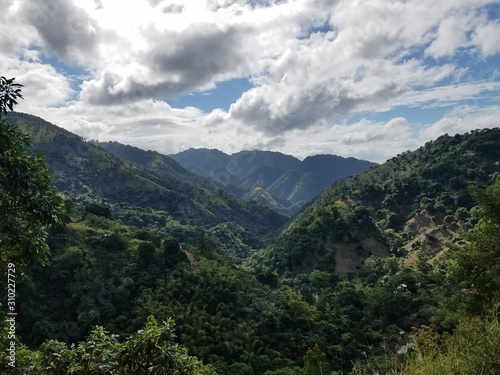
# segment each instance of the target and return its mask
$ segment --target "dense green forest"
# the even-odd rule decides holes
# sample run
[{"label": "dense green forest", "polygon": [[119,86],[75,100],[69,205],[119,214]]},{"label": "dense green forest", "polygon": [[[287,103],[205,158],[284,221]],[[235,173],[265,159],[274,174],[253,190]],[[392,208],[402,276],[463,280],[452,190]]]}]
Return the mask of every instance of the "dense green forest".
[{"label": "dense green forest", "polygon": [[[287,219],[260,205],[242,201],[213,182],[196,176],[153,152],[142,164],[126,161],[70,133],[31,116],[15,114],[1,121],[0,174],[2,289],[7,291],[8,268],[16,267],[15,325],[10,324],[6,294],[1,297],[0,372],[7,374],[199,374],[242,375],[405,374],[495,374],[500,372],[500,129],[482,130],[455,136],[443,136],[417,150],[400,155],[375,168],[332,185],[283,228]],[[15,345],[15,368],[9,348]],[[30,133],[33,143],[20,130]],[[31,216],[35,206],[40,215]],[[33,150],[45,153],[45,159]],[[10,336],[15,331],[14,345]]]}]

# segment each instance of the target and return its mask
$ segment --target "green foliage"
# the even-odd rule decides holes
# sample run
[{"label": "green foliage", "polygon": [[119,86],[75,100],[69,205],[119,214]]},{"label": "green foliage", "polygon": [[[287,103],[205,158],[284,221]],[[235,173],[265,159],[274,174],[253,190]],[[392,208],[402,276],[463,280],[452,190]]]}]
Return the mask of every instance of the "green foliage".
[{"label": "green foliage", "polygon": [[168,321],[159,326],[154,318],[151,315],[148,319],[145,329],[133,335],[121,346],[118,357],[118,374],[145,374],[160,375],[168,373],[183,375],[208,374],[206,370],[197,359],[187,355],[187,350],[176,345],[174,341],[175,336],[170,326],[172,322]]},{"label": "green foliage", "polygon": [[452,270],[452,278],[461,287],[459,300],[465,307],[468,312],[474,315],[480,314],[485,311],[489,311],[500,303],[500,181],[498,181],[484,190],[474,189],[473,193],[479,203],[480,220],[467,236],[468,244],[463,247],[456,246],[452,248],[455,264]]},{"label": "green foliage", "polygon": [[[19,285],[19,293],[23,295],[19,308],[19,335],[32,346],[40,345],[45,339],[56,339],[77,345],[90,333],[93,326],[102,325],[111,331],[123,334],[140,328],[151,313],[166,321],[171,315],[176,317],[179,342],[189,347],[190,352],[209,363],[223,363],[222,374],[232,375],[236,368],[260,374],[268,370],[300,364],[306,351],[324,333],[318,324],[318,312],[303,301],[300,295],[280,286],[277,273],[265,268],[256,271],[243,266],[236,266],[219,257],[204,259],[194,244],[181,244],[174,238],[166,237],[159,249],[151,240],[156,241],[157,235],[149,231],[134,229],[110,220],[90,214],[86,215],[75,205],[70,214],[72,220],[50,238],[50,243],[59,244],[53,251],[50,266],[30,271],[28,280]],[[96,226],[96,218],[103,221]]]},{"label": "green foliage", "polygon": [[272,371],[267,371],[263,374],[266,375],[302,375],[303,373],[301,368],[295,367],[289,368],[291,367],[286,367],[288,368],[283,368],[278,370]]},{"label": "green foliage", "polygon": [[23,99],[21,92],[21,87],[25,87],[22,85],[14,82],[15,78],[8,79],[2,75],[0,78],[0,118],[2,113],[7,114],[7,108],[12,112],[14,105],[18,105],[17,99]]},{"label": "green foliage", "polygon": [[[32,267],[19,287],[18,336],[34,350],[19,345],[19,374],[97,373],[136,374],[151,373],[208,374],[231,375],[297,375],[351,373],[390,373],[392,363],[407,365],[403,357],[392,357],[401,347],[410,343],[412,327],[433,326],[416,340],[417,353],[428,360],[447,355],[448,348],[439,342],[459,343],[462,328],[475,344],[460,353],[480,358],[469,369],[496,369],[496,340],[486,334],[488,343],[479,338],[483,331],[477,320],[463,319],[461,305],[469,315],[489,311],[499,303],[498,236],[499,183],[485,190],[499,176],[495,147],[500,138],[500,130],[494,129],[456,137],[442,137],[412,153],[405,153],[372,170],[332,186],[291,223],[270,249],[262,250],[278,227],[285,223],[283,218],[257,205],[244,203],[225,191],[214,189],[197,179],[165,157],[135,149],[125,149],[130,161],[125,162],[80,138],[28,116],[17,115],[12,118],[31,129],[37,147],[50,155],[56,185],[68,194],[64,222],[48,231],[52,265],[44,268]],[[442,232],[455,244],[451,256],[438,248]],[[472,192],[481,204],[477,209],[466,187],[472,182],[480,187]],[[473,228],[464,243],[458,235],[458,226]],[[497,334],[492,318],[484,323],[485,329]],[[420,234],[419,220],[427,222],[431,229]],[[204,367],[175,341],[213,368]],[[170,317],[175,317],[178,339],[174,338]],[[446,340],[460,318],[461,322],[452,339]],[[149,316],[153,314],[166,323],[159,324]],[[419,357],[407,366],[421,365]],[[118,335],[110,335],[96,324]]]},{"label": "green foliage", "polygon": [[165,266],[169,268],[173,267],[182,261],[187,261],[186,255],[182,251],[181,247],[178,241],[175,238],[171,237],[165,239],[162,244],[163,250],[163,258]]},{"label": "green foliage", "polygon": [[433,346],[429,349],[423,350],[417,346],[416,353],[410,359],[409,363],[401,370],[392,372],[402,375],[467,375],[484,374],[492,375],[500,373],[500,325],[496,316],[485,321],[476,317],[462,320],[453,335],[447,339],[443,345],[443,350],[439,350],[437,346]]},{"label": "green foliage", "polygon": [[109,208],[95,203],[90,203],[90,204],[86,206],[85,211],[89,213],[91,213],[95,215],[105,217],[103,218],[111,219],[112,216],[111,211]]},{"label": "green foliage", "polygon": [[[437,243],[431,246],[435,253],[444,248],[444,243],[450,236],[450,231],[458,231],[458,226],[467,224],[470,218],[468,212],[474,205],[474,200],[468,190],[468,185],[475,184],[482,188],[492,183],[500,171],[496,156],[497,151],[489,145],[500,143],[500,129],[486,129],[452,137],[445,135],[413,152],[405,152],[381,165],[347,179],[336,182],[313,201],[288,225],[277,242],[263,255],[259,255],[260,260],[287,278],[301,278],[315,269],[336,274],[357,274],[365,258],[373,254],[383,255],[380,245],[376,247],[377,253],[365,243],[376,241],[385,248],[386,256],[390,252],[395,253],[413,240],[414,236],[425,229],[434,228],[444,235],[436,239]],[[339,248],[356,249],[349,254],[339,254]],[[428,218],[428,224],[418,224],[421,217]],[[339,266],[349,267],[348,271],[339,269],[338,260],[344,260]],[[342,244],[352,244],[351,248]],[[423,247],[415,245],[415,250]]]},{"label": "green foliage", "polygon": [[[342,281],[326,270],[314,269],[308,274],[289,280],[281,278],[270,268],[261,265],[254,268],[234,265],[219,257],[206,258],[214,245],[200,241],[182,245],[174,238],[165,238],[159,250],[151,240],[157,241],[157,234],[150,231],[132,229],[107,219],[98,226],[94,226],[96,215],[89,215],[82,221],[68,224],[64,233],[69,236],[66,243],[73,247],[56,254],[51,267],[38,274],[33,290],[44,290],[44,298],[36,300],[27,289],[22,291],[26,301],[33,299],[33,306],[26,303],[22,306],[24,326],[40,337],[66,337],[71,342],[81,340],[91,325],[101,324],[121,333],[140,327],[152,313],[165,320],[175,315],[180,343],[187,346],[194,355],[215,366],[221,375],[246,374],[263,374],[267,371],[288,374],[300,368],[313,373],[318,370],[316,361],[334,371],[349,372],[355,362],[367,370],[388,369],[391,362],[383,359],[406,342],[411,326],[443,321],[443,302],[450,288],[446,270],[434,269],[423,257],[413,268],[405,267],[396,257],[380,258],[373,256],[366,260],[357,277]],[[331,217],[363,220],[363,209],[353,213],[343,212],[345,206],[337,202]],[[123,249],[110,251],[103,241],[105,234],[118,235],[124,242]],[[300,294],[283,285],[283,280],[291,281]],[[78,323],[73,328],[60,324],[74,319]],[[200,252],[196,245],[207,247]],[[31,337],[22,329],[23,337]],[[313,349],[317,343],[320,353]],[[361,353],[370,353],[367,359]]]},{"label": "green foliage", "polygon": [[150,264],[153,259],[154,258],[156,249],[153,243],[149,242],[141,242],[138,247],[139,258],[142,263],[142,264],[146,265]]},{"label": "green foliage", "polygon": [[483,218],[499,226],[500,226],[500,179],[490,186],[489,186],[484,190],[478,189],[476,186],[472,187],[472,194],[478,202],[480,206],[481,214],[482,218]]},{"label": "green foliage", "polygon": [[[23,271],[28,265],[46,262],[49,249],[45,241],[47,237],[47,228],[59,222],[59,213],[62,200],[51,185],[51,181],[43,155],[29,153],[27,149],[31,142],[28,136],[23,133],[15,126],[8,123],[5,119],[0,119],[0,259],[2,263],[1,271],[3,275],[6,262],[14,263],[19,271]],[[21,85],[13,83],[13,79],[8,80],[0,76],[0,111],[5,112],[16,104],[16,98],[22,98],[20,90]]]},{"label": "green foliage", "polygon": [[258,238],[253,233],[236,223],[222,223],[208,230],[207,233],[208,238],[213,242],[218,253],[235,263],[240,263],[247,259],[253,253],[258,249],[264,248],[264,242]]},{"label": "green foliage", "polygon": [[145,328],[129,336],[122,342],[117,335],[111,335],[99,326],[95,327],[85,340],[69,347],[62,342],[50,340],[41,345],[39,350],[31,351],[24,348],[19,351],[17,365],[14,369],[7,367],[4,362],[0,364],[0,370],[10,374],[54,375],[85,374],[104,375],[108,374],[125,375],[163,375],[167,374],[190,375],[217,375],[210,367],[205,366],[194,357],[187,355],[187,350],[176,343],[171,319],[159,325],[151,315],[148,320]]},{"label": "green foliage", "polygon": [[117,337],[113,335],[109,335],[102,327],[96,327],[85,340],[68,348],[64,343],[52,340],[45,342],[40,348],[42,354],[40,370],[44,373],[56,374],[108,374],[115,373],[118,364],[117,357],[119,351]]},{"label": "green foliage", "polygon": [[303,373],[305,375],[330,375],[329,369],[329,365],[327,361],[326,356],[319,348],[317,344],[313,348],[308,350],[304,358],[305,367]]},{"label": "green foliage", "polygon": [[182,168],[179,164],[166,156],[137,149],[131,153],[136,156],[130,158],[133,162],[125,160],[78,136],[36,117],[25,114],[15,113],[9,115],[9,121],[28,133],[33,140],[32,149],[44,153],[54,179],[54,185],[71,200],[88,204],[96,204],[110,209],[114,216],[126,224],[144,228],[148,227],[163,228],[170,219],[184,226],[197,226],[210,227],[227,222],[235,222],[252,233],[264,239],[270,239],[287,220],[287,218],[261,205],[245,202],[233,195],[224,191],[212,182],[196,176]]},{"label": "green foliage", "polygon": [[315,270],[311,272],[309,276],[309,280],[312,286],[319,289],[328,287],[331,283],[331,278],[329,273],[320,271],[319,270]]}]

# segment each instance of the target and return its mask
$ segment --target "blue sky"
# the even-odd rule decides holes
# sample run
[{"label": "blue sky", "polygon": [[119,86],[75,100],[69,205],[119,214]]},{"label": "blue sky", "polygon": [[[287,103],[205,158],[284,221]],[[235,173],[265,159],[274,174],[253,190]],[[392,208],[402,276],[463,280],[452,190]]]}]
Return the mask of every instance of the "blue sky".
[{"label": "blue sky", "polygon": [[247,78],[237,78],[217,83],[215,88],[206,91],[190,93],[186,95],[182,95],[172,99],[165,99],[174,106],[182,108],[191,106],[198,108],[207,113],[217,109],[229,110],[230,105],[236,101],[242,94],[244,92],[250,89],[253,86]]},{"label": "blue sky", "polygon": [[364,0],[189,0],[95,0],[53,0],[46,2],[31,0],[0,0],[3,9],[0,54],[1,74],[25,84],[25,98],[18,110],[37,115],[90,139],[113,140],[166,153],[175,153],[191,147],[217,148],[229,153],[247,149],[262,149],[279,151],[302,158],[310,154],[329,153],[381,162],[405,150],[414,149],[444,133],[463,133],[477,128],[497,127],[500,113],[500,42],[500,3],[496,0]]}]

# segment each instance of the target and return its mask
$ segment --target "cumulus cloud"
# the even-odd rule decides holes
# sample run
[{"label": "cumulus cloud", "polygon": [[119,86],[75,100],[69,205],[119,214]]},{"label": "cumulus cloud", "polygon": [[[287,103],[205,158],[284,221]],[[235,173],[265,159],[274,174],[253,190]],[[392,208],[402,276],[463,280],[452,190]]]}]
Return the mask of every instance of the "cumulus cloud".
[{"label": "cumulus cloud", "polygon": [[[447,91],[456,90],[455,100],[463,99],[464,90],[457,89],[455,80],[463,71],[454,64],[428,65],[418,54],[422,55],[425,46],[429,45],[425,53],[434,57],[453,55],[457,48],[470,46],[466,34],[476,27],[479,18],[476,13],[479,4],[464,0],[457,2],[391,2],[373,1],[365,4],[341,1],[330,9],[330,19],[331,31],[321,34],[315,34],[306,40],[296,40],[295,45],[283,52],[256,81],[261,85],[245,93],[230,109],[228,118],[248,124],[271,134],[294,129],[305,129],[328,120],[332,116],[360,111],[386,111],[397,105],[409,105],[409,99],[429,97],[446,81]],[[485,36],[484,49],[494,49]],[[446,103],[446,97],[440,100]]]},{"label": "cumulus cloud", "polygon": [[133,56],[129,64],[118,69],[106,70],[91,81],[84,84],[82,88],[81,99],[90,103],[99,104],[125,103],[146,98],[169,98],[184,93],[212,88],[219,75],[221,80],[227,75],[235,75],[234,71],[238,69],[245,70],[245,58],[238,47],[246,37],[246,30],[240,28],[235,30],[231,28],[222,30],[209,24],[202,24],[184,32],[150,30],[151,37],[147,50]]},{"label": "cumulus cloud", "polygon": [[163,6],[162,12],[164,13],[179,14],[183,12],[185,8],[183,5],[179,4],[170,4],[164,7]]},{"label": "cumulus cloud", "polygon": [[[380,161],[406,149],[416,147],[422,140],[445,131],[466,131],[466,120],[473,126],[491,126],[493,107],[488,111],[472,110],[463,103],[474,103],[474,108],[484,106],[481,100],[499,92],[498,69],[491,62],[500,52],[497,36],[500,32],[498,20],[491,16],[491,6],[496,0],[370,0],[194,0],[187,2],[152,0],[95,1],[73,0],[24,1],[0,0],[3,11],[0,20],[9,27],[1,28],[0,63],[10,75],[22,78],[33,101],[26,108],[92,138],[133,139],[141,146],[172,152],[188,147],[219,147],[229,152],[245,148],[273,148],[303,156],[313,153],[328,152]],[[182,95],[217,89],[217,83],[245,77],[253,86],[223,108],[206,113],[196,108],[173,108],[174,99]],[[400,112],[391,115],[392,109],[410,108],[414,109],[443,108],[442,118],[420,130],[421,123],[410,123]],[[49,65],[54,59],[79,72],[66,72],[57,64]],[[70,74],[84,75],[75,84]],[[463,108],[460,114],[452,109]]]},{"label": "cumulus cloud", "polygon": [[500,35],[500,25],[497,19],[496,21],[488,22],[477,27],[472,38],[473,42],[478,48],[481,52],[483,56],[487,57],[495,55],[500,53],[500,43],[498,43],[498,35]]},{"label": "cumulus cloud", "polygon": [[491,106],[480,108],[473,106],[460,106],[444,116],[436,122],[422,129],[419,134],[421,142],[433,140],[444,134],[454,135],[452,134],[462,133],[477,129],[499,127],[498,120],[500,113],[500,108],[497,106],[492,108]]},{"label": "cumulus cloud", "polygon": [[2,27],[0,27],[0,39],[3,43],[0,43],[0,54],[6,57],[12,58],[17,55],[25,51],[29,46],[35,40],[35,36],[33,32],[24,26],[24,18],[19,13],[16,5],[13,0],[0,0],[0,6],[3,12],[0,12],[0,20]]},{"label": "cumulus cloud", "polygon": [[97,57],[97,48],[99,29],[100,29],[96,21],[91,19],[85,10],[76,6],[71,0],[54,0],[43,2],[32,0],[27,0],[22,2],[21,11],[29,23],[36,28],[43,42],[44,47],[48,53],[55,53],[60,59],[70,63],[74,62],[81,63]]},{"label": "cumulus cloud", "polygon": [[441,22],[438,28],[437,35],[431,44],[426,50],[426,54],[435,58],[446,56],[450,56],[454,54],[456,49],[461,46],[463,47],[468,45],[466,33],[470,28],[469,19],[464,15],[460,16],[452,16],[448,17]]},{"label": "cumulus cloud", "polygon": [[10,71],[10,76],[15,76],[18,81],[23,83],[25,87],[23,91],[26,102],[22,102],[19,107],[22,111],[25,107],[30,108],[34,105],[39,106],[50,106],[61,105],[70,98],[73,93],[70,83],[67,77],[57,72],[53,67],[38,63],[22,63],[16,71]]}]

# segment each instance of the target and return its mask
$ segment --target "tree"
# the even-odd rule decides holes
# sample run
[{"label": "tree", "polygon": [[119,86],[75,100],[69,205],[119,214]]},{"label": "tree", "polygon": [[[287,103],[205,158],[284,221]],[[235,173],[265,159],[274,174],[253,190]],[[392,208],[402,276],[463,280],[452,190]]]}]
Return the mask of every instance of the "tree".
[{"label": "tree", "polygon": [[8,79],[1,75],[0,80],[0,112],[7,114],[7,108],[11,111],[13,110],[13,106],[18,104],[16,99],[24,99],[21,93],[21,87],[25,87],[22,85],[14,82],[15,78]]},{"label": "tree", "polygon": [[319,348],[317,344],[313,348],[309,348],[304,358],[305,367],[304,368],[304,375],[329,375],[329,365],[327,361],[326,356]]},{"label": "tree", "polygon": [[178,263],[187,259],[186,255],[182,251],[181,247],[179,243],[176,239],[172,237],[167,237],[163,242],[163,248],[165,267],[170,268],[174,266]]},{"label": "tree", "polygon": [[[59,222],[59,214],[63,201],[51,185],[51,178],[48,172],[46,163],[42,155],[28,153],[27,148],[31,142],[28,136],[2,118],[0,122],[0,256],[1,264],[5,267],[6,262],[15,264],[17,270],[21,271],[28,265],[38,263],[46,263],[49,248],[45,241],[47,237],[47,228]],[[22,85],[14,83],[14,79],[8,79],[0,76],[0,103],[1,115],[7,113],[7,109],[11,110],[19,98],[23,98],[20,92]]]},{"label": "tree", "polygon": [[91,203],[86,206],[85,211],[89,213],[109,219],[112,219],[112,214],[110,208],[99,204],[93,203]]},{"label": "tree", "polygon": [[156,249],[153,243],[149,242],[141,242],[138,247],[138,252],[140,261],[142,265],[149,265],[153,259],[155,254]]},{"label": "tree", "polygon": [[216,375],[212,368],[204,365],[195,357],[187,355],[187,350],[176,343],[171,320],[159,325],[153,317],[149,316],[145,329],[136,332],[121,343],[118,336],[109,334],[103,327],[96,326],[85,340],[69,347],[64,343],[53,340],[48,341],[41,345],[40,350],[32,351],[24,347],[18,352],[17,366],[13,371],[0,362],[0,372],[16,374],[56,375],[71,374],[84,374],[105,375],[109,374],[126,375],[162,375],[166,374],[189,375]]},{"label": "tree", "polygon": [[480,220],[467,235],[468,244],[464,247],[453,247],[452,256],[456,262],[452,272],[452,277],[461,288],[460,299],[465,305],[466,310],[474,315],[489,311],[500,303],[500,180],[484,190],[472,188],[472,194],[479,203],[479,211]]},{"label": "tree", "polygon": [[121,345],[118,356],[118,366],[116,374],[135,374],[139,375],[144,374],[158,375],[167,374],[190,375],[214,374],[211,369],[206,367],[194,357],[187,356],[187,349],[178,346],[174,341],[175,335],[171,327],[173,323],[170,319],[159,326],[153,316],[149,316],[145,329],[131,336],[125,343]]}]

